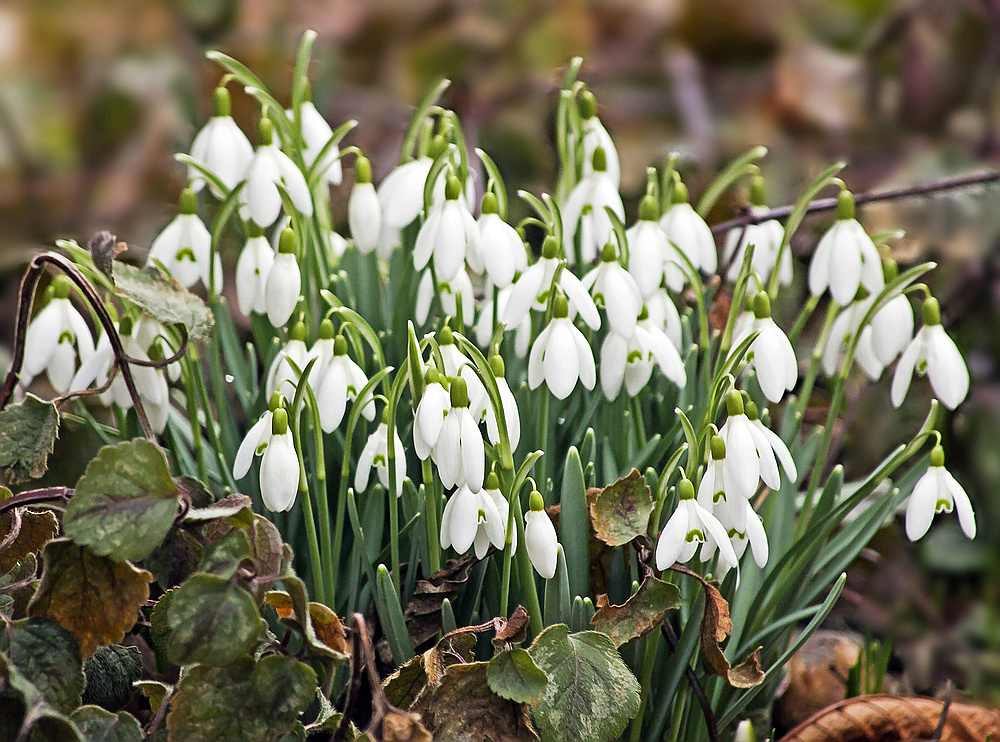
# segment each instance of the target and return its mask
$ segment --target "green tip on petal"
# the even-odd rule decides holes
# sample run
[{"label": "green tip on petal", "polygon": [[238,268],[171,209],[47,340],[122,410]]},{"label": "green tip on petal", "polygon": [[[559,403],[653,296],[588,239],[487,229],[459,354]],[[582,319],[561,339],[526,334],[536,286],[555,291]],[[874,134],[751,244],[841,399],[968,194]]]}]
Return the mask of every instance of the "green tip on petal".
[{"label": "green tip on petal", "polygon": [[555,298],[553,304],[553,319],[559,319],[568,317],[569,310],[568,309],[568,301],[566,297],[561,294]]},{"label": "green tip on petal", "polygon": [[529,507],[531,511],[537,512],[544,511],[544,501],[541,494],[536,490],[532,490],[529,499]]},{"label": "green tip on petal", "polygon": [[122,317],[119,323],[118,332],[120,336],[130,336],[133,331],[133,320],[127,315]]},{"label": "green tip on petal", "polygon": [[289,339],[292,340],[305,341],[306,335],[306,327],[303,321],[299,320],[293,326],[289,334]]},{"label": "green tip on petal", "polygon": [[557,239],[554,235],[549,235],[544,238],[541,251],[543,259],[553,259],[557,257],[559,250],[559,243]]},{"label": "green tip on petal", "polygon": [[750,189],[750,205],[756,207],[766,207],[766,195],[765,182],[763,176],[755,174],[752,179]]},{"label": "green tip on petal", "polygon": [[279,254],[294,254],[296,251],[296,241],[297,243],[295,232],[290,228],[286,228],[282,230],[279,240]]},{"label": "green tip on petal", "polygon": [[731,416],[745,414],[745,410],[743,398],[739,391],[733,389],[728,392],[725,399],[728,413]]},{"label": "green tip on petal", "polygon": [[359,155],[356,160],[354,169],[355,177],[356,184],[366,184],[372,182],[372,170],[370,161],[366,157]]},{"label": "green tip on petal", "polygon": [[883,262],[883,273],[884,279],[887,284],[894,280],[898,277],[898,263],[891,257],[886,257]]},{"label": "green tip on petal", "polygon": [[757,319],[765,319],[771,317],[771,308],[769,294],[765,291],[761,291],[754,296],[752,302],[752,306],[754,314]]},{"label": "green tip on petal", "polygon": [[723,460],[726,456],[726,447],[724,439],[719,435],[713,435],[711,442],[711,455],[714,460]]},{"label": "green tip on petal", "polygon": [[53,297],[59,299],[66,299],[69,297],[71,285],[71,280],[65,276],[59,275],[54,278],[51,285],[52,289]]},{"label": "green tip on petal", "polygon": [[596,98],[592,92],[586,90],[580,95],[578,107],[581,119],[587,120],[597,115],[597,105]]},{"label": "green tip on petal", "polygon": [[484,485],[484,489],[489,490],[499,490],[500,486],[499,479],[495,471],[491,470],[486,479]]},{"label": "green tip on petal", "polygon": [[191,215],[196,213],[197,209],[197,194],[191,189],[184,189],[181,193],[179,199],[179,212],[183,215]]},{"label": "green tip on petal", "polygon": [[649,319],[649,312],[647,307],[644,303],[640,312],[637,318],[637,321],[643,321]]},{"label": "green tip on petal", "polygon": [[679,500],[690,500],[695,498],[695,491],[693,483],[685,477],[681,479],[678,485],[678,490]]},{"label": "green tip on petal", "polygon": [[162,361],[165,357],[161,340],[159,338],[153,342],[148,351],[148,356],[151,361],[157,362]]},{"label": "green tip on petal", "polygon": [[646,195],[640,203],[639,216],[640,221],[656,221],[660,218],[658,200],[653,195]]},{"label": "green tip on petal", "polygon": [[846,189],[842,189],[837,198],[836,213],[837,220],[848,220],[855,218],[855,201],[852,193]]},{"label": "green tip on petal", "polygon": [[268,146],[272,144],[273,140],[273,124],[271,120],[265,116],[260,119],[259,128],[259,146]]},{"label": "green tip on petal", "polygon": [[272,435],[283,435],[287,433],[288,427],[288,419],[286,410],[283,408],[279,408],[272,413],[272,424],[271,429]]},{"label": "green tip on petal", "polygon": [[462,189],[461,187],[461,183],[458,178],[453,175],[449,175],[446,182],[445,195],[446,200],[457,200],[461,194]]},{"label": "green tip on petal", "polygon": [[252,220],[248,220],[245,224],[245,230],[247,238],[250,239],[259,238],[264,236],[264,232],[262,228]]},{"label": "green tip on petal", "polygon": [[333,322],[327,318],[322,321],[319,327],[318,338],[322,340],[328,340],[334,338],[335,332]]},{"label": "green tip on petal", "polygon": [[592,160],[593,171],[598,172],[605,172],[607,169],[607,155],[605,151],[602,147],[596,147],[593,153]]},{"label": "green tip on petal", "polygon": [[502,357],[495,353],[489,360],[490,367],[493,374],[496,378],[505,378],[505,365]]},{"label": "green tip on petal", "polygon": [[468,393],[467,384],[465,380],[460,376],[451,379],[450,388],[450,399],[452,407],[457,408],[468,407],[470,403]]},{"label": "green tip on petal", "polygon": [[273,412],[284,407],[285,400],[283,395],[279,392],[275,390],[272,394],[269,400],[269,411]]},{"label": "green tip on petal", "polygon": [[490,214],[498,214],[498,200],[496,194],[489,192],[483,196],[481,207],[481,212],[483,215]]},{"label": "green tip on petal", "polygon": [[689,195],[686,185],[678,180],[673,187],[671,197],[672,204],[683,204],[688,203]]},{"label": "green tip on petal", "polygon": [[438,332],[438,341],[441,346],[454,344],[454,340],[453,333],[450,327],[446,325]]},{"label": "green tip on petal", "polygon": [[229,91],[223,86],[220,86],[215,89],[213,96],[212,113],[213,117],[227,117],[231,115],[231,99]]},{"label": "green tip on petal", "polygon": [[614,246],[611,242],[607,242],[602,249],[601,257],[601,261],[607,263],[613,262],[617,259],[616,250]]},{"label": "green tip on petal", "polygon": [[922,306],[922,318],[925,326],[941,325],[940,314],[940,308],[938,300],[933,297],[929,297],[924,302]]},{"label": "green tip on petal", "polygon": [[930,467],[943,467],[945,462],[945,456],[943,447],[939,445],[932,450],[930,457]]}]

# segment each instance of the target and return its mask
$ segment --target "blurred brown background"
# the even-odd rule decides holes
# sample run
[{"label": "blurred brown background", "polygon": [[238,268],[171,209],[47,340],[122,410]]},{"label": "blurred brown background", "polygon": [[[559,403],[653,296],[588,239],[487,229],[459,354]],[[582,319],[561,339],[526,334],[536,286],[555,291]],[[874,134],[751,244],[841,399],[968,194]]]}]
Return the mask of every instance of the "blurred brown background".
[{"label": "blurred brown background", "polygon": [[[691,190],[697,194],[720,165],[754,144],[770,147],[764,166],[773,206],[789,202],[819,169],[841,157],[851,163],[842,176],[855,191],[919,182],[997,164],[1000,153],[1000,3],[995,0],[591,0],[6,0],[0,7],[0,311],[12,318],[18,272],[28,252],[69,236],[83,243],[98,229],[108,229],[143,251],[174,213],[183,173],[174,160],[209,114],[210,93],[222,72],[202,55],[217,48],[247,63],[284,102],[288,100],[295,47],[304,28],[319,32],[312,69],[314,100],[334,125],[353,117],[361,124],[347,139],[370,154],[379,180],[394,164],[410,108],[442,76],[454,80],[445,102],[462,115],[470,145],[481,146],[497,160],[510,188],[551,189],[554,171],[551,120],[561,69],[574,54],[586,58],[581,76],[596,93],[604,122],[619,145],[631,220],[648,166],[676,149]],[[946,323],[966,355],[974,381],[970,397],[944,428],[950,467],[969,490],[978,514],[980,537],[968,544],[948,517],[917,547],[900,541],[898,529],[886,529],[867,562],[854,571],[841,619],[859,630],[893,634],[902,648],[921,657],[927,672],[912,682],[936,688],[946,676],[979,694],[1000,696],[1000,391],[996,367],[1000,359],[998,255],[1000,191],[992,190],[865,208],[861,217],[873,233],[901,226],[909,234],[892,245],[901,264],[928,257],[941,263],[931,282],[944,307]],[[887,378],[877,385],[853,388],[844,440],[849,475],[861,475],[908,434],[927,409],[926,386],[914,387],[910,404],[897,414],[889,407]],[[232,87],[236,119],[252,134],[259,113],[255,102]],[[829,216],[807,221],[793,245],[797,253],[807,255]],[[716,220],[730,217],[744,196],[738,190],[717,208]],[[341,226],[347,183],[333,201]],[[0,322],[0,345],[9,345],[12,326]]]}]

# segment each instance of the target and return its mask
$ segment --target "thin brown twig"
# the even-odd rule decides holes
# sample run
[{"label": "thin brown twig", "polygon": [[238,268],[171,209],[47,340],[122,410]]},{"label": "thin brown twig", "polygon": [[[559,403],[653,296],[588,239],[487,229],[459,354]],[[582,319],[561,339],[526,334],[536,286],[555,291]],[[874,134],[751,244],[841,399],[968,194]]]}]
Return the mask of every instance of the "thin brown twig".
[{"label": "thin brown twig", "polygon": [[[697,675],[691,667],[687,666],[685,670],[685,674],[702,711],[705,719],[709,741],[714,742],[719,742],[719,733],[717,723],[708,698],[698,679]],[[670,646],[672,652],[676,651],[678,640],[673,628],[666,618],[661,623],[661,631]]]},{"label": "thin brown twig", "polygon": [[[943,179],[929,183],[856,194],[854,198],[855,204],[859,206],[867,203],[896,200],[912,197],[928,195],[940,192],[996,182],[1000,181],[1000,171],[990,171]],[[753,214],[748,212],[739,217],[716,224],[711,227],[713,233],[717,234],[745,224],[757,224],[773,219],[782,219],[790,216],[795,207],[793,204]],[[814,200],[806,209],[807,214],[835,210],[837,203],[837,197]]]},{"label": "thin brown twig", "polygon": [[16,320],[14,345],[10,368],[0,394],[0,409],[5,408],[12,397],[24,362],[25,339],[36,287],[44,272],[44,265],[49,262],[64,272],[77,286],[97,316],[111,344],[116,364],[121,372],[144,434],[149,440],[156,441],[156,436],[150,424],[134,381],[121,340],[110,315],[93,286],[71,261],[56,253],[48,252],[33,258],[23,278],[19,292],[18,311]]}]

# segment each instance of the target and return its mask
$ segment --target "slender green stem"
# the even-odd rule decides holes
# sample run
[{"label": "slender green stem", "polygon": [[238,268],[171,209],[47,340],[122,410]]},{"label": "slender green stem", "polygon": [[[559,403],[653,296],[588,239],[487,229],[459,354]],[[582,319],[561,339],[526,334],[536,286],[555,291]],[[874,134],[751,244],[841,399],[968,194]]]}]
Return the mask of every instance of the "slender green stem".
[{"label": "slender green stem", "polygon": [[314,447],[315,485],[318,508],[319,533],[323,558],[321,562],[325,592],[330,602],[328,605],[332,608],[335,597],[337,580],[336,568],[340,561],[339,554],[333,552],[327,485],[325,447],[318,406],[312,389],[307,387],[307,403],[309,408],[314,437]]},{"label": "slender green stem", "polygon": [[792,328],[787,337],[791,343],[794,343],[817,307],[820,297],[812,294],[803,307],[795,321]]},{"label": "slender green stem", "polygon": [[659,631],[650,632],[643,640],[644,646],[643,661],[640,682],[640,704],[639,709],[632,722],[630,737],[630,742],[639,742],[642,733],[644,712],[650,688],[659,639]]},{"label": "slender green stem", "polygon": [[440,570],[440,529],[437,509],[439,500],[436,483],[431,465],[430,459],[424,459],[422,463],[422,480],[424,485],[425,505],[425,519],[429,560],[428,569],[432,575]]},{"label": "slender green stem", "polygon": [[831,300],[823,326],[811,356],[810,363],[798,403],[797,418],[801,420],[808,405],[818,372],[824,350],[828,342],[833,323],[840,309],[839,305]]},{"label": "slender green stem", "polygon": [[[303,454],[299,426],[298,416],[293,413],[291,429],[295,449],[299,463],[299,493],[312,565],[321,565],[322,561],[306,471]],[[311,572],[313,587],[313,592],[318,602],[327,604],[327,597],[323,579],[322,569],[312,568]]]},{"label": "slender green stem", "polygon": [[531,631],[536,636],[540,634],[544,628],[541,607],[537,592],[532,566],[525,546],[523,521],[520,498],[516,493],[511,496],[511,515],[517,529],[517,539],[520,547],[516,554],[518,575],[523,592],[522,597],[525,603],[529,616]]},{"label": "slender green stem", "polygon": [[551,457],[547,451],[548,441],[550,394],[546,385],[540,385],[539,390],[539,398],[537,408],[536,431],[536,449],[544,452],[541,463],[541,475],[539,479],[540,489],[543,496],[547,496],[548,469],[549,471],[548,461]]},{"label": "slender green stem", "polygon": [[200,363],[196,349],[192,346],[189,350],[190,366],[194,384],[200,398],[205,417],[205,427],[208,434],[209,442],[214,452],[221,477],[232,491],[238,490],[238,486],[234,480],[225,456],[212,413],[211,405],[200,367]]},{"label": "slender green stem", "polygon": [[198,413],[198,404],[197,391],[194,383],[192,366],[196,364],[189,355],[185,362],[187,367],[185,377],[185,394],[187,413],[191,428],[193,453],[197,464],[199,479],[206,483],[208,478]]},{"label": "slender green stem", "polygon": [[505,540],[501,588],[500,617],[507,617],[509,613],[509,595],[512,563],[513,557],[513,541],[515,530],[515,510],[512,504],[513,499],[519,499],[519,494],[510,490],[513,484],[512,479],[513,471],[505,470],[501,479],[501,485],[507,491],[503,493],[508,501],[508,517],[505,529]]}]

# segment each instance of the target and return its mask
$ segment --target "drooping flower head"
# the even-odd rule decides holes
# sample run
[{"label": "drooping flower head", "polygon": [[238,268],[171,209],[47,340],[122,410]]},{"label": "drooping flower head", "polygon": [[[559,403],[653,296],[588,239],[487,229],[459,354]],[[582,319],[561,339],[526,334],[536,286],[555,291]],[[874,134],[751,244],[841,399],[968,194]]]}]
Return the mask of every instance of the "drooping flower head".
[{"label": "drooping flower head", "polygon": [[529,357],[528,370],[528,387],[535,390],[544,380],[553,396],[564,400],[574,389],[578,381],[591,390],[596,382],[596,370],[590,344],[568,316],[569,311],[566,297],[561,294],[554,299],[552,320],[535,341]]},{"label": "drooping flower head", "polygon": [[[302,157],[307,168],[316,167],[325,182],[338,186],[342,179],[342,168],[339,149],[335,144],[327,148],[321,163],[316,165],[316,161],[332,137],[333,132],[330,126],[311,100],[311,85],[306,80],[303,100],[300,105],[301,132],[305,145]],[[294,109],[289,109],[285,111],[289,120],[294,124]]]},{"label": "drooping flower head", "polygon": [[557,535],[551,520],[545,511],[543,498],[537,490],[533,490],[529,500],[529,511],[524,514],[525,524],[524,534],[525,546],[532,565],[537,573],[544,579],[551,579],[555,574],[557,563],[559,544]]},{"label": "drooping flower head", "polygon": [[906,509],[905,524],[907,536],[912,542],[918,540],[925,535],[936,513],[957,511],[960,527],[969,539],[974,539],[976,534],[975,516],[969,499],[963,488],[944,467],[945,458],[942,446],[936,446],[931,454],[927,471],[916,484],[911,494]]},{"label": "drooping flower head", "polygon": [[[212,116],[195,138],[191,147],[191,158],[207,170],[215,174],[227,189],[232,190],[243,178],[253,154],[253,149],[246,136],[231,117],[231,98],[227,89],[220,86],[214,91]],[[189,187],[195,192],[201,191],[207,180],[196,167],[188,166]],[[216,198],[220,199],[224,196],[213,183],[208,186]]]},{"label": "drooping flower head", "polygon": [[449,379],[450,410],[444,420],[431,454],[436,465],[443,485],[447,488],[465,485],[477,492],[482,489],[485,467],[485,448],[481,431],[469,408],[470,401],[468,388],[465,380],[459,376]]},{"label": "drooping flower head", "polygon": [[611,137],[598,117],[596,97],[588,90],[584,90],[579,97],[578,104],[582,127],[583,167],[582,173],[585,178],[594,171],[593,160],[594,153],[599,147],[605,151],[605,169],[607,176],[617,189],[620,185],[620,163],[617,150]]},{"label": "drooping flower head", "polygon": [[579,278],[569,270],[560,270],[559,243],[555,236],[549,234],[543,241],[541,258],[524,272],[513,285],[501,319],[511,328],[518,327],[531,310],[544,311],[547,306],[553,279],[559,269],[556,285],[566,294],[571,320],[578,313],[587,325],[596,331],[601,325],[600,315],[594,302]]},{"label": "drooping flower head", "polygon": [[481,272],[483,266],[479,263],[480,245],[480,230],[462,197],[462,185],[458,178],[452,175],[447,180],[444,203],[432,209],[417,236],[413,254],[414,264],[417,270],[423,269],[432,258],[439,276],[454,276],[467,262],[474,271]]},{"label": "drooping flower head", "polygon": [[928,376],[932,389],[939,400],[950,409],[955,409],[966,397],[969,387],[969,371],[954,342],[948,335],[941,324],[939,303],[932,296],[925,300],[922,309],[923,325],[901,355],[897,365],[891,389],[891,399],[895,408],[900,406],[909,388],[913,373]]},{"label": "drooping flower head", "polygon": [[643,308],[643,298],[632,275],[622,267],[618,260],[617,252],[613,244],[609,242],[602,247],[601,262],[581,279],[583,286],[591,292],[595,304],[605,308],[611,330],[626,339],[630,339],[635,329],[637,318]]},{"label": "drooping flower head", "polygon": [[[792,266],[790,250],[786,249],[781,257],[780,265],[776,265],[778,261],[784,230],[778,221],[771,219],[757,224],[751,224],[734,228],[727,235],[724,250],[724,256],[729,265],[727,277],[730,281],[736,281],[742,266],[747,248],[753,244],[754,250],[751,267],[760,276],[762,281],[766,283],[775,269],[779,271],[779,282],[783,285],[790,285],[792,278]],[[751,183],[750,194],[750,212],[755,216],[767,211],[763,178],[759,175],[755,175]]]},{"label": "drooping flower head", "polygon": [[355,182],[348,204],[348,221],[352,237],[357,248],[364,254],[370,253],[377,247],[382,226],[382,213],[377,194],[372,183],[371,161],[359,155],[354,166]]},{"label": "drooping flower head", "polygon": [[[348,344],[343,335],[339,335],[333,341],[334,345],[332,358],[325,367],[314,371],[318,379],[316,395],[322,429],[329,434],[340,425],[348,408],[348,402],[355,400],[369,380],[364,372],[347,354]],[[375,415],[375,402],[369,395],[361,413],[369,420],[373,420]],[[333,337],[332,323],[325,319],[320,328],[320,339],[317,343],[323,342],[324,336]]]},{"label": "drooping flower head", "polygon": [[286,345],[275,357],[269,369],[266,381],[266,389],[269,395],[278,391],[293,397],[300,374],[309,361],[309,352],[305,343],[306,331],[304,322],[298,321],[291,328]]},{"label": "drooping flower head", "polygon": [[624,221],[624,208],[617,187],[607,172],[607,155],[603,147],[596,147],[592,157],[592,171],[586,174],[573,189],[562,206],[563,234],[567,247],[567,258],[570,265],[576,262],[576,251],[568,247],[574,244],[575,237],[579,233],[581,259],[585,263],[593,262],[603,245],[612,236],[613,226],[606,207],[616,214],[620,221]]},{"label": "drooping flower head", "polygon": [[[628,245],[628,271],[635,281],[644,299],[648,299],[661,287],[666,257],[669,251],[673,250],[664,231],[659,224],[659,207],[655,197],[648,195],[641,201],[639,212],[639,220],[625,232]],[[677,291],[683,287],[683,275],[678,272],[678,280],[672,282],[668,280],[668,286]]]},{"label": "drooping flower head", "polygon": [[838,304],[845,305],[854,299],[861,285],[871,294],[876,296],[884,287],[883,272],[879,255],[874,243],[854,216],[855,208],[853,195],[844,188],[838,196],[836,216],[837,220],[821,239],[814,253],[810,266],[808,280],[810,291],[814,296],[820,296],[828,287],[832,297]]},{"label": "drooping flower head", "polygon": [[[388,490],[390,486],[388,463],[389,465],[387,408],[384,408],[381,422],[376,429],[369,437],[359,457],[354,483],[356,492],[362,492],[367,488],[371,472],[374,467],[380,484]],[[395,496],[400,497],[402,493],[403,481],[406,475],[405,451],[398,433],[394,428],[394,450]]]},{"label": "drooping flower head", "polygon": [[281,233],[278,252],[274,259],[265,283],[265,303],[268,319],[274,327],[283,327],[289,320],[299,300],[301,288],[301,274],[296,255],[296,234],[287,227]]},{"label": "drooping flower head", "polygon": [[241,313],[248,316],[251,312],[266,313],[266,287],[269,274],[275,259],[275,252],[260,227],[254,221],[248,221],[246,227],[247,241],[237,262],[235,275],[238,305]]},{"label": "drooping flower head", "polygon": [[241,215],[245,221],[251,219],[261,226],[268,226],[275,222],[282,210],[282,200],[278,188],[279,183],[286,191],[293,205],[303,216],[311,216],[313,212],[312,198],[303,174],[290,158],[281,151],[274,139],[273,123],[266,117],[262,117],[259,126],[259,145],[248,166],[245,174],[246,184],[240,193]]},{"label": "drooping flower head", "polygon": [[27,327],[25,339],[22,384],[27,385],[36,376],[45,371],[54,389],[61,394],[68,392],[79,364],[85,364],[95,353],[94,343],[89,326],[73,305],[69,298],[71,284],[69,279],[60,275],[53,279],[51,288],[52,298]]},{"label": "drooping flower head", "polygon": [[694,557],[700,544],[704,543],[710,538],[714,541],[724,564],[731,568],[738,566],[738,560],[729,539],[727,531],[715,516],[708,510],[701,506],[695,498],[694,485],[686,478],[682,478],[678,486],[679,501],[677,507],[665,525],[658,539],[655,556],[657,570],[664,570],[676,563],[684,563]]},{"label": "drooping flower head", "polygon": [[711,230],[705,221],[688,202],[688,189],[678,178],[674,184],[672,192],[672,204],[659,220],[659,224],[668,239],[668,246],[664,254],[662,269],[668,288],[678,292],[686,281],[686,275],[682,268],[683,261],[678,253],[682,253],[695,268],[709,274],[715,274],[718,261],[715,242]]},{"label": "drooping flower head", "polygon": [[770,300],[766,291],[760,291],[752,300],[754,318],[745,336],[735,337],[732,345],[736,346],[751,333],[757,333],[747,352],[749,363],[755,370],[759,384],[766,398],[771,402],[776,403],[780,401],[786,391],[790,391],[794,387],[798,377],[797,361],[792,347],[786,335],[771,317]]},{"label": "drooping flower head", "polygon": [[480,216],[478,223],[481,238],[479,243],[482,265],[490,282],[498,288],[504,288],[510,285],[516,273],[525,271],[528,267],[527,254],[523,240],[516,230],[499,216],[497,196],[490,192],[483,196]]},{"label": "drooping flower head", "polygon": [[[179,197],[179,213],[157,237],[152,244],[147,259],[147,264],[161,263],[168,273],[186,288],[192,286],[200,280],[207,287],[210,282],[210,259],[211,235],[197,214],[197,194],[191,189],[185,189]],[[214,289],[220,291],[222,284],[222,260],[215,254]]]}]

